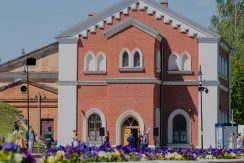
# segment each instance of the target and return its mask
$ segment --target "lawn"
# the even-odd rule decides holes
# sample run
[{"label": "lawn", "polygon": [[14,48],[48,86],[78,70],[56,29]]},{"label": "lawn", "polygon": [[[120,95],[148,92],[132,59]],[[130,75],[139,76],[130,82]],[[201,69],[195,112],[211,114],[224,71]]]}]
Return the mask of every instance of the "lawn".
[{"label": "lawn", "polygon": [[17,121],[19,125],[21,130],[26,131],[20,126],[19,122],[20,116],[21,118],[21,112],[16,109],[5,103],[1,102],[0,103],[0,136],[5,136],[3,137],[7,138],[8,134],[12,132],[13,132],[13,125],[15,121]]}]

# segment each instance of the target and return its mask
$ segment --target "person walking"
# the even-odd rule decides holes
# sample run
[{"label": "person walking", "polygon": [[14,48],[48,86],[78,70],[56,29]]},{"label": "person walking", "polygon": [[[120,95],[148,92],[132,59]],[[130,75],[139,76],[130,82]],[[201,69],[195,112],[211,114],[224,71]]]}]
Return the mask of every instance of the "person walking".
[{"label": "person walking", "polygon": [[29,133],[28,147],[28,151],[32,153],[33,151],[34,144],[35,140],[35,136],[34,131],[31,127]]},{"label": "person walking", "polygon": [[142,134],[139,134],[138,140],[138,144],[140,148],[143,148],[143,138]]},{"label": "person walking", "polygon": [[52,142],[54,142],[53,135],[52,137],[51,127],[48,127],[48,130],[45,135],[46,147],[47,150],[52,147],[51,146]]},{"label": "person walking", "polygon": [[240,132],[239,134],[238,132],[237,143],[237,148],[243,148],[243,139]]},{"label": "person walking", "polygon": [[129,137],[127,139],[129,146],[134,147],[135,147],[135,136],[134,138],[133,133],[130,133]]}]

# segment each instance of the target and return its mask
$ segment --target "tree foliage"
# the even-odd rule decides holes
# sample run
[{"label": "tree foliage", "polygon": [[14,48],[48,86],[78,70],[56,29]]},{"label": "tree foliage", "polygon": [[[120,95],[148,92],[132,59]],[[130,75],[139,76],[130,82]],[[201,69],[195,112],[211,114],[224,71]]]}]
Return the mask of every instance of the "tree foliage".
[{"label": "tree foliage", "polygon": [[217,6],[217,14],[212,16],[211,21],[211,28],[217,31],[221,35],[222,39],[228,43],[232,47],[231,52],[231,57],[232,75],[231,77],[232,101],[231,105],[234,110],[234,121],[241,124],[244,124],[244,0],[216,0]]}]

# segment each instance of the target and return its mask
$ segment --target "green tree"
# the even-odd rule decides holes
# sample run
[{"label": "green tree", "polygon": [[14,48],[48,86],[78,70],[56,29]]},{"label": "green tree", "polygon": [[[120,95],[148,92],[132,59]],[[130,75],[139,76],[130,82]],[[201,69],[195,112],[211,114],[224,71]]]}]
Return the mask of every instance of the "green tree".
[{"label": "green tree", "polygon": [[221,36],[232,48],[231,52],[232,74],[231,80],[232,86],[231,84],[232,94],[232,107],[234,110],[234,121],[241,124],[244,124],[244,0],[216,0],[217,6],[217,14],[212,16],[211,21],[211,28],[217,31]]}]

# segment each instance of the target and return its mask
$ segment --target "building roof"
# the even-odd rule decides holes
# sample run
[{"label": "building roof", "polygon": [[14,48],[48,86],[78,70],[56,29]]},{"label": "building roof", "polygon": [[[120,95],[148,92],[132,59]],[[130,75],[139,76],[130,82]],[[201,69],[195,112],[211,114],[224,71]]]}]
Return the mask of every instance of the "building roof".
[{"label": "building roof", "polygon": [[[43,89],[56,94],[58,93],[58,90],[56,88],[43,84],[29,81],[29,84],[33,86],[37,87],[41,89]],[[14,82],[4,86],[0,87],[0,91],[4,91],[5,90],[13,87],[18,85],[26,83],[26,80],[20,80],[15,82]]]},{"label": "building roof", "polygon": [[161,37],[160,32],[155,29],[152,28],[142,23],[141,22],[130,17],[129,18],[119,23],[105,31],[104,34],[107,38],[109,38],[113,36],[123,30],[130,26],[133,26],[139,29],[155,38],[160,40],[161,42],[162,36]]},{"label": "building roof", "polygon": [[176,23],[183,24],[188,27],[193,29],[193,32],[197,31],[203,34],[204,36],[209,37],[220,37],[216,32],[212,31],[205,27],[199,24],[168,8],[153,0],[121,0],[121,1],[114,5],[96,14],[95,16],[89,17],[85,20],[79,23],[68,29],[56,36],[57,39],[60,38],[72,37],[76,35],[81,33],[82,31],[86,30],[102,21],[103,21],[112,16],[116,15],[116,13],[124,12],[126,8],[127,9],[130,8],[134,5],[139,3],[144,5],[149,6],[154,9],[165,17],[170,17]]},{"label": "building roof", "polygon": [[52,54],[58,52],[58,42],[55,42],[43,47],[42,47],[24,55],[22,55],[18,57],[8,61],[7,62],[0,65],[0,72],[6,72],[24,65],[27,58],[33,57],[37,59],[42,58],[44,57]]}]

